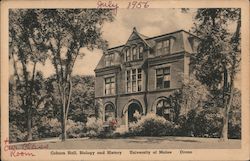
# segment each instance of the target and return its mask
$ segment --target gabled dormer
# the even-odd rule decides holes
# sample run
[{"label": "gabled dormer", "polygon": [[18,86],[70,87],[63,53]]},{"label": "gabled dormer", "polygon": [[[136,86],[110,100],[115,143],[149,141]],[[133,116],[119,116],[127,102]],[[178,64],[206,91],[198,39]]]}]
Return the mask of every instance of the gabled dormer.
[{"label": "gabled dormer", "polygon": [[145,57],[147,53],[145,52],[149,49],[152,48],[152,45],[144,39],[148,38],[147,37],[141,34],[137,31],[135,27],[134,26],[133,31],[129,37],[122,50],[122,54],[124,59],[124,62],[136,61],[143,60]]}]

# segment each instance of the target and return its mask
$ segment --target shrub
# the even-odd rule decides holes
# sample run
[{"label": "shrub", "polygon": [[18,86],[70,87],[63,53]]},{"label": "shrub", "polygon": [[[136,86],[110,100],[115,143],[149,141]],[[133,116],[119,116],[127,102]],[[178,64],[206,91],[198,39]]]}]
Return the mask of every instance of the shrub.
[{"label": "shrub", "polygon": [[38,128],[39,138],[57,137],[61,134],[61,123],[57,120],[59,119],[53,118],[48,118],[45,116],[41,118],[41,124]]},{"label": "shrub", "polygon": [[10,124],[9,131],[10,142],[26,141],[27,132],[26,131],[22,132],[23,131],[19,130],[17,126],[13,124]]},{"label": "shrub", "polygon": [[87,132],[86,135],[90,137],[95,137],[100,135],[101,131],[103,131],[103,123],[101,119],[97,119],[94,117],[89,117],[91,118],[87,118],[86,128]]},{"label": "shrub", "polygon": [[72,120],[68,120],[67,123],[67,136],[70,138],[80,138],[86,135],[84,135],[86,131],[86,130],[85,126],[83,122],[75,122]]},{"label": "shrub", "polygon": [[175,135],[182,136],[188,136],[207,137],[219,137],[221,131],[223,118],[218,109],[214,108],[209,108],[207,109],[193,109],[188,112],[187,116],[183,115],[179,117],[177,124],[175,127]]},{"label": "shrub", "polygon": [[238,120],[232,119],[230,120],[229,121],[229,127],[228,132],[229,138],[234,139],[241,139],[241,120]]},{"label": "shrub", "polygon": [[172,135],[174,126],[173,127],[173,123],[166,120],[162,117],[158,116],[157,115],[153,113],[150,113],[145,116],[142,116],[140,120],[137,120],[139,121],[135,123],[131,123],[130,128],[130,132],[129,130],[130,135],[143,136],[159,136]]},{"label": "shrub", "polygon": [[196,116],[194,124],[194,134],[195,136],[208,137],[220,137],[221,130],[223,121],[223,117],[218,110],[214,109],[205,109],[202,111]]}]

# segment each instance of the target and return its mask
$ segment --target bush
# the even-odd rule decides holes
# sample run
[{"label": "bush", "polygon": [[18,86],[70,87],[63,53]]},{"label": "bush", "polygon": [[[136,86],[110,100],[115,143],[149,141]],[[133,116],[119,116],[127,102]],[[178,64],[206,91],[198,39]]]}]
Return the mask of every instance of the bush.
[{"label": "bush", "polygon": [[216,137],[216,138],[220,137],[222,127],[223,123],[223,117],[218,110],[214,109],[205,109],[202,111],[196,116],[194,124],[194,134],[195,136],[204,137]]},{"label": "bush", "polygon": [[130,129],[129,132],[130,135],[139,136],[161,136],[172,135],[173,133],[173,127],[174,129],[173,123],[166,120],[162,117],[158,116],[157,115],[153,113],[150,113],[145,116],[142,116],[140,120],[136,123],[131,123]]},{"label": "bush", "polygon": [[86,135],[90,137],[95,137],[100,135],[103,130],[103,123],[101,119],[97,119],[94,117],[89,117],[91,118],[87,118],[86,128],[87,132]]},{"label": "bush", "polygon": [[39,138],[57,137],[61,134],[61,123],[57,120],[59,119],[53,118],[48,118],[45,116],[41,118],[41,124],[38,128]]},{"label": "bush", "polygon": [[80,138],[85,136],[86,130],[85,126],[83,122],[74,122],[74,121],[69,119],[67,122],[67,134],[68,138]]},{"label": "bush", "polygon": [[229,138],[234,139],[241,139],[241,120],[236,120],[232,119],[230,120],[229,121],[229,127],[228,132]]},{"label": "bush", "polygon": [[223,118],[218,109],[214,108],[210,108],[208,109],[203,109],[199,110],[195,109],[189,111],[187,115],[187,116],[182,115],[178,120],[177,125],[178,128],[175,129],[175,134],[180,136],[184,136],[209,137],[219,137],[221,131]]},{"label": "bush", "polygon": [[10,123],[9,132],[10,142],[13,142],[26,141],[27,132],[26,131],[22,132],[21,129],[20,131],[16,125]]}]

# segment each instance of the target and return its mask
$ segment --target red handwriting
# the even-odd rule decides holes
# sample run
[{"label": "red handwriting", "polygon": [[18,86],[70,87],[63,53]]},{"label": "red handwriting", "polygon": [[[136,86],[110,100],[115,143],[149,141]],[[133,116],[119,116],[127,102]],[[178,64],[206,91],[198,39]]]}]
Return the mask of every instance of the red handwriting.
[{"label": "red handwriting", "polygon": [[[8,151],[10,152],[10,156],[13,157],[17,157],[30,156],[34,156],[36,155],[32,153],[27,150],[32,150],[37,149],[35,150],[42,149],[48,149],[48,144],[38,144],[30,143],[26,143],[19,145],[9,145],[9,141],[10,140],[6,139],[4,141],[4,151]],[[23,151],[24,150],[26,151]]]},{"label": "red handwriting", "polygon": [[104,8],[109,9],[113,9],[115,13],[116,14],[119,7],[118,3],[116,3],[112,1],[101,1],[99,0],[97,3],[97,8],[99,9]]},{"label": "red handwriting", "polygon": [[17,157],[30,156],[36,156],[31,152],[17,151],[13,150],[15,151],[10,151],[10,156],[13,157]]},{"label": "red handwriting", "polygon": [[149,4],[148,1],[131,1],[130,3],[129,1],[127,8],[130,9],[136,9],[149,8]]}]

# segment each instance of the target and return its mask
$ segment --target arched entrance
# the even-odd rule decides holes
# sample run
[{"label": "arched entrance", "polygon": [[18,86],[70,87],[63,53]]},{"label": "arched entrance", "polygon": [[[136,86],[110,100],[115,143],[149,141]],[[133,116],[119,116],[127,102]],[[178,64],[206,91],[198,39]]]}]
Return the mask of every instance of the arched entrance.
[{"label": "arched entrance", "polygon": [[143,114],[142,113],[142,107],[137,103],[131,103],[128,107],[128,126],[130,123],[137,122],[139,115]]},{"label": "arched entrance", "polygon": [[125,120],[126,128],[128,129],[131,123],[136,122],[141,115],[145,112],[140,102],[136,100],[132,100],[124,107],[123,112],[124,117],[125,115]]}]

